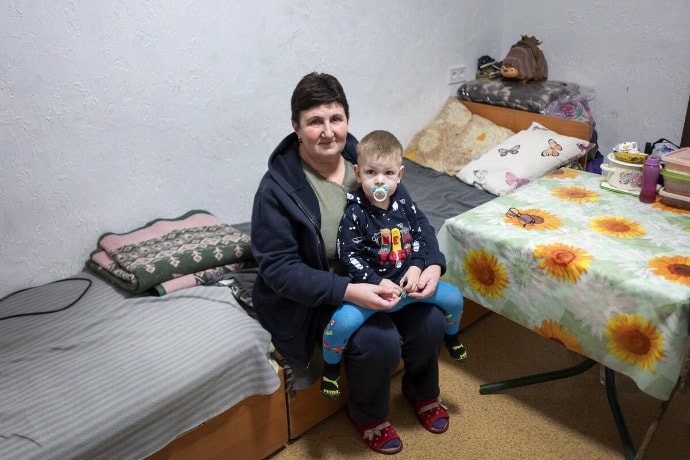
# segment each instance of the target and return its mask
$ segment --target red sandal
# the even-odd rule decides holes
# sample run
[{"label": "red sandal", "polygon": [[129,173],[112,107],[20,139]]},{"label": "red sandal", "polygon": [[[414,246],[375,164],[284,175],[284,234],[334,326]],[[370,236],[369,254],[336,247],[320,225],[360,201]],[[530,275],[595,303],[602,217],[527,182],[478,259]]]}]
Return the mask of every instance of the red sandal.
[{"label": "red sandal", "polygon": [[[449,427],[449,415],[446,409],[446,407],[441,404],[440,399],[437,398],[433,400],[417,401],[413,401],[413,405],[417,411],[418,417],[422,425],[429,431],[436,434],[444,433]],[[446,423],[440,426],[437,426],[437,422],[442,419],[446,419]]]},{"label": "red sandal", "polygon": [[[424,428],[433,433],[438,434],[446,432],[449,427],[449,415],[446,407],[441,404],[441,400],[438,398],[427,400],[414,401],[403,389],[403,392],[408,399],[413,405],[417,412],[418,418]],[[444,423],[436,423],[443,419],[447,421]]]},{"label": "red sandal", "polygon": [[[392,455],[396,454],[402,450],[403,446],[402,442],[393,426],[385,420],[366,425],[359,426],[355,425],[363,439],[370,448],[379,453]],[[388,443],[389,447],[384,447]],[[397,442],[391,442],[397,440]]]}]

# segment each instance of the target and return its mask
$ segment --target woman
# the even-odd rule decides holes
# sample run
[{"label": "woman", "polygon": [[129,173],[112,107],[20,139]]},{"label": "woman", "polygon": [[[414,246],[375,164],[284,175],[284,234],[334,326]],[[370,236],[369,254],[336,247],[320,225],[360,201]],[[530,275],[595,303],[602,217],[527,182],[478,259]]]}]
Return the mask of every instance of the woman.
[{"label": "woman", "polygon": [[[252,217],[252,250],[260,271],[253,292],[253,302],[262,325],[270,332],[276,348],[297,372],[312,369],[315,381],[323,364],[320,356],[322,331],[336,308],[346,301],[373,310],[390,310],[399,300],[390,289],[367,283],[352,283],[338,261],[336,245],[337,228],[346,205],[346,194],[358,186],[352,167],[356,160],[356,139],[348,133],[349,107],[342,87],[336,78],[327,74],[311,73],[302,78],[294,90],[291,101],[293,132],[280,143],[269,158],[268,168],[255,195]],[[403,391],[417,411],[422,425],[433,433],[444,433],[449,425],[448,412],[440,405],[438,359],[446,322],[440,310],[431,304],[420,303],[391,314],[371,316],[351,338],[344,353],[345,372],[349,388],[348,410],[350,417],[367,444],[377,452],[393,454],[402,450],[402,442],[393,427],[388,423],[391,375],[402,357],[404,362]],[[429,258],[420,277],[418,290],[409,296],[422,299],[433,294],[446,264],[434,237],[429,239]],[[422,213],[420,223],[424,232],[430,235],[436,234]],[[403,186],[398,190],[412,202]]]}]

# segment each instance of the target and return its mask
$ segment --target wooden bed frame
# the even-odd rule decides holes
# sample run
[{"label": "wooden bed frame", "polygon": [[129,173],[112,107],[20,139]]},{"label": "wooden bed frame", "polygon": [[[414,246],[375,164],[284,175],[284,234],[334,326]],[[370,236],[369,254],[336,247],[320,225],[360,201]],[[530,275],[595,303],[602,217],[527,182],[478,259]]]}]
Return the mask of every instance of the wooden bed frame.
[{"label": "wooden bed frame", "polygon": [[466,101],[462,101],[465,106],[473,113],[483,117],[501,126],[503,126],[515,132],[529,128],[530,124],[535,121],[552,130],[560,134],[586,140],[591,138],[592,131],[590,125],[586,123],[569,119],[555,117],[537,113],[528,112]]},{"label": "wooden bed frame", "polygon": [[[284,370],[280,368],[281,385],[273,394],[264,396],[253,396],[237,404],[221,414],[178,438],[151,456],[148,460],[179,459],[262,459],[281,449],[290,440],[296,438],[323,420],[344,407],[347,399],[347,387],[344,388],[344,395],[336,401],[328,401],[320,394],[318,382],[306,389],[297,391],[293,400],[285,393],[284,380]],[[472,112],[516,132],[528,128],[532,121],[536,121],[558,133],[583,139],[590,139],[591,131],[590,126],[583,122],[472,102],[462,101]],[[463,330],[491,311],[466,298],[462,320]]]},{"label": "wooden bed frame", "polygon": [[225,459],[263,459],[284,446],[288,441],[287,413],[283,370],[279,369],[281,383],[279,387],[273,394],[251,396],[194,429],[182,435],[148,458],[152,460]]}]

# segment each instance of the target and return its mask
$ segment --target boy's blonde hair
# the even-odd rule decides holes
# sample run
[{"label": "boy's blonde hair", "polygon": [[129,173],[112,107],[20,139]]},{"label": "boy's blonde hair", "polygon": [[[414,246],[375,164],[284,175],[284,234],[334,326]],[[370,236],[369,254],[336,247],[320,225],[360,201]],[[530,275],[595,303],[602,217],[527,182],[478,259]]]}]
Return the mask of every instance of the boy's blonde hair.
[{"label": "boy's blonde hair", "polygon": [[391,157],[395,159],[399,165],[402,161],[403,147],[397,138],[390,132],[383,130],[376,130],[367,134],[361,139],[356,148],[359,162],[360,159],[375,159],[384,157],[386,158]]}]

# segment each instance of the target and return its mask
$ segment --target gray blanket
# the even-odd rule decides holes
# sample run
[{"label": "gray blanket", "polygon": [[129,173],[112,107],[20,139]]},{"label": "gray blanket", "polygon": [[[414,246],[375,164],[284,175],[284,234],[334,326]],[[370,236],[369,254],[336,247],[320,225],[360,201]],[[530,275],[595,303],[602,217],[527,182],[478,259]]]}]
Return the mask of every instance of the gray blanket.
[{"label": "gray blanket", "polygon": [[131,297],[86,270],[77,276],[92,282],[84,296],[79,297],[89,283],[85,281],[58,282],[28,290],[0,300],[0,331],[0,459],[145,458],[177,437],[253,394],[272,394],[281,382],[268,356],[270,335],[239,306],[229,288],[214,286],[192,287],[160,297],[151,296]]},{"label": "gray blanket", "polygon": [[404,158],[405,171],[402,182],[421,211],[426,215],[437,233],[447,218],[453,217],[497,197],[492,194],[464,183],[457,178],[420,165]]}]

